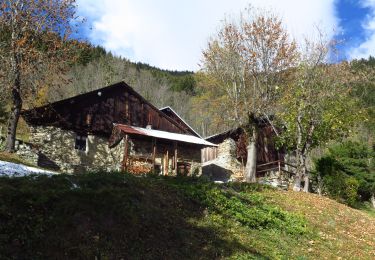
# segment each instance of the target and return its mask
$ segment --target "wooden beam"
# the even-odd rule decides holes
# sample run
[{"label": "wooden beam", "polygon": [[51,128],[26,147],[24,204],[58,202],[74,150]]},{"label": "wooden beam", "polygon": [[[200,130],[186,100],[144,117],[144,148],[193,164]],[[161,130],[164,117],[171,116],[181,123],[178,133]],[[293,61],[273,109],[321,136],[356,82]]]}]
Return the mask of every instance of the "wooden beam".
[{"label": "wooden beam", "polygon": [[174,142],[174,159],[175,157],[174,164],[175,173],[177,176],[178,172],[178,167],[177,169],[178,163],[177,165],[178,160],[177,157],[178,159],[177,146],[177,142]]},{"label": "wooden beam", "polygon": [[142,127],[143,127],[147,126],[144,124],[144,116],[145,118],[144,109],[144,104],[140,99],[141,105],[141,123]]},{"label": "wooden beam", "polygon": [[125,143],[124,152],[122,165],[122,169],[125,173],[127,171],[127,167],[128,155],[128,145],[129,147],[128,141],[129,137],[126,133],[125,138]]},{"label": "wooden beam", "polygon": [[167,149],[164,160],[165,162],[164,175],[168,175],[169,165],[169,152]]},{"label": "wooden beam", "polygon": [[153,163],[152,168],[153,173],[155,173],[155,165],[156,149],[156,140],[154,137],[152,140],[152,165]]}]

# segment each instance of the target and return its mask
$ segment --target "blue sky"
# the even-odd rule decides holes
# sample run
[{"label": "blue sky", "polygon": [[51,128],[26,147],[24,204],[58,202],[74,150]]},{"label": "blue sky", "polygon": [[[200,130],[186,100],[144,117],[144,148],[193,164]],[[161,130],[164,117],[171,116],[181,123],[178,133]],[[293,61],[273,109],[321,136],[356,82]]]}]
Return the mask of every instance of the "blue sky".
[{"label": "blue sky", "polygon": [[374,55],[375,47],[374,49],[375,44],[374,37],[375,29],[374,25],[375,19],[374,13],[375,7],[375,1],[344,0],[340,0],[335,3],[336,12],[339,22],[338,24],[341,29],[340,33],[335,37],[342,40],[343,42],[340,49],[344,58],[349,59],[366,57],[370,55]]},{"label": "blue sky", "polygon": [[283,18],[286,27],[290,33],[297,41],[301,41],[304,37],[313,37],[316,26],[324,30],[328,38],[334,38],[342,40],[340,48],[340,57],[348,60],[375,55],[375,0],[213,0],[85,0],[78,0],[78,6],[79,14],[87,18],[86,29],[82,31],[82,36],[94,44],[99,44],[115,54],[136,61],[144,62],[162,68],[176,70],[198,70],[202,51],[205,47],[210,36],[214,35],[220,26],[220,21],[227,16],[238,17],[240,11],[251,4],[255,7],[270,9]]}]

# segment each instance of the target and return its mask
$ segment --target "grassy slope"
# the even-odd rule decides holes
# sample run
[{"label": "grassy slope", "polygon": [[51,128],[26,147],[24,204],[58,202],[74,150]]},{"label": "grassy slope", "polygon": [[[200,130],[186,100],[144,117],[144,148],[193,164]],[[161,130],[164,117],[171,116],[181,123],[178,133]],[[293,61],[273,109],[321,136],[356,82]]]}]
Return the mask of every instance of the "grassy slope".
[{"label": "grassy slope", "polygon": [[325,197],[321,197],[315,194],[307,194],[292,192],[267,192],[266,196],[270,202],[278,204],[284,209],[293,212],[298,212],[306,217],[316,233],[318,234],[317,238],[311,246],[312,254],[318,257],[323,255],[330,259],[339,256],[345,259],[375,259],[375,217],[370,214],[351,208]]},{"label": "grassy slope", "polygon": [[258,185],[234,185],[220,186],[195,179],[150,177],[143,178],[122,174],[91,174],[75,176],[61,175],[56,177],[0,178],[0,258],[69,259],[102,257],[102,259],[213,259],[218,258],[241,259],[332,259],[333,257],[370,259],[375,257],[375,218],[337,203],[331,200],[308,194],[278,191]]},{"label": "grassy slope", "polygon": [[38,167],[26,161],[16,154],[14,153],[9,153],[1,151],[0,152],[0,160],[3,161],[14,163],[23,164],[29,166],[36,167]]}]

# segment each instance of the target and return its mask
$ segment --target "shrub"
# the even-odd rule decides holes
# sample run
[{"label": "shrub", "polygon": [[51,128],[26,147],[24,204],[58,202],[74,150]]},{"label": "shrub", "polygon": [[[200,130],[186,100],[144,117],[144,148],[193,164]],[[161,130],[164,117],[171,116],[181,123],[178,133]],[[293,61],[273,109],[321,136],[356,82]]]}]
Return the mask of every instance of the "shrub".
[{"label": "shrub", "polygon": [[218,213],[235,220],[247,227],[259,229],[272,229],[296,235],[306,233],[307,229],[305,219],[298,215],[289,213],[277,207],[266,204],[263,196],[256,192],[266,187],[258,184],[231,184],[219,185],[206,181],[198,179],[196,184],[187,183],[180,179],[175,184],[179,191],[193,200],[202,205],[212,212]]},{"label": "shrub", "polygon": [[345,178],[345,184],[343,188],[342,195],[342,196],[348,205],[353,206],[354,206],[358,199],[358,194],[359,182],[356,178],[352,177],[347,177],[349,178]]},{"label": "shrub", "polygon": [[375,174],[373,165],[371,163],[371,159],[373,156],[373,152],[364,144],[350,141],[335,145],[329,148],[329,153],[316,161],[315,163],[316,169],[316,174],[315,179],[318,183],[318,187],[322,188],[323,192],[332,198],[349,205],[353,206],[359,201],[366,201],[370,199],[375,190]]}]

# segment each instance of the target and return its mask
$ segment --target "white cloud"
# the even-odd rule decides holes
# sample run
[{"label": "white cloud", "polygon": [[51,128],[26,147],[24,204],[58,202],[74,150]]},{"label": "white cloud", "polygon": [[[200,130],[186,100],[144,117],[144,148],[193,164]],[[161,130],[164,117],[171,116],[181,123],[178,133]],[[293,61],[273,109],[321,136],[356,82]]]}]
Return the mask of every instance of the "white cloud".
[{"label": "white cloud", "polygon": [[366,38],[359,46],[352,48],[348,50],[348,56],[350,59],[354,59],[367,58],[371,55],[374,56],[375,54],[375,0],[363,0],[361,3],[363,7],[365,7],[370,8],[371,12],[366,16],[364,23],[363,21],[362,27],[365,33],[366,37]]},{"label": "white cloud", "polygon": [[[79,12],[93,21],[91,33],[88,38],[95,43],[99,43],[112,52],[135,61],[139,61],[163,68],[177,70],[197,70],[202,51],[205,47],[209,36],[213,35],[220,25],[220,21],[228,14],[235,16],[249,4],[249,0],[187,0],[183,1],[167,0],[139,0],[135,1],[127,0],[78,0]],[[314,26],[318,25],[333,36],[333,29],[337,27],[338,22],[335,17],[334,4],[335,0],[282,0],[252,0],[251,4],[256,7],[272,8],[272,10],[282,16],[291,34],[298,39],[314,30]]]}]

